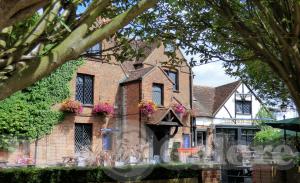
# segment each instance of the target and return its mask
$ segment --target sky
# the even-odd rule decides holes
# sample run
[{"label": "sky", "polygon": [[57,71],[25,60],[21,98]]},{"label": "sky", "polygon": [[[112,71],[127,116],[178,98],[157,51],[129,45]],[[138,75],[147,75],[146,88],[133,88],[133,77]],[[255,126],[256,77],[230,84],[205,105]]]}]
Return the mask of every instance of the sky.
[{"label": "sky", "polygon": [[[200,66],[196,66],[193,68],[194,76],[193,84],[195,85],[214,86],[212,87],[218,86],[232,82],[238,80],[225,74],[225,70],[224,70],[222,62],[213,62],[211,63],[205,64]],[[192,56],[187,56],[183,50],[182,52],[188,63],[191,57]]]},{"label": "sky", "polygon": [[193,81],[195,85],[217,86],[218,86],[232,82],[236,81],[237,79],[231,77],[225,74],[225,72],[221,62],[214,62],[212,63],[211,63],[199,66],[195,66],[193,69],[194,75],[195,73],[194,81]]}]

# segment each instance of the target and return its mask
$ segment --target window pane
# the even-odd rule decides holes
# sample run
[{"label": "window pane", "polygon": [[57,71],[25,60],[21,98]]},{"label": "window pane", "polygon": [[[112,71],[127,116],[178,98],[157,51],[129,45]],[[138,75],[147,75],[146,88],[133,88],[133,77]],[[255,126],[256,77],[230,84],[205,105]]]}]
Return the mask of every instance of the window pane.
[{"label": "window pane", "polygon": [[92,125],[90,124],[75,124],[75,152],[77,153],[89,151],[91,149],[92,139]]},{"label": "window pane", "polygon": [[197,135],[197,146],[205,145],[206,143],[206,133],[204,132],[199,132],[198,130]]},{"label": "window pane", "polygon": [[153,95],[152,97],[153,101],[156,105],[160,105],[164,104],[162,102],[163,95],[162,97],[162,86],[157,84],[154,84],[153,87],[152,95]]},{"label": "window pane", "polygon": [[169,74],[169,78],[170,77],[174,84],[173,85],[173,90],[177,90],[178,88],[177,84],[178,86],[177,81],[177,72],[171,72],[170,70]]},{"label": "window pane", "polygon": [[238,113],[242,114],[243,112],[243,105],[242,101],[236,101],[236,113]]},{"label": "window pane", "polygon": [[78,75],[76,79],[76,100],[81,101],[79,102],[83,103],[83,77],[80,75]]},{"label": "window pane", "polygon": [[246,114],[251,114],[251,101],[244,101],[243,110],[245,115]]},{"label": "window pane", "polygon": [[203,145],[203,132],[197,132],[197,146]]},{"label": "window pane", "polygon": [[93,76],[87,75],[79,74],[77,75],[76,84],[76,100],[77,100],[84,104],[93,104]]},{"label": "window pane", "polygon": [[85,75],[87,76],[85,76],[84,91],[84,102],[82,103],[87,104],[93,104],[93,80],[92,76]]}]

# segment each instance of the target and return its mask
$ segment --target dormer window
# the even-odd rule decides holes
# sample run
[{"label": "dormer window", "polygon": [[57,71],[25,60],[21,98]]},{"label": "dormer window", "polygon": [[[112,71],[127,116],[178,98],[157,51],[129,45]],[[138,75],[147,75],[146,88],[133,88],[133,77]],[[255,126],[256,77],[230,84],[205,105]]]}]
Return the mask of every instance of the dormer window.
[{"label": "dormer window", "polygon": [[87,50],[87,54],[91,55],[100,56],[102,52],[102,44],[100,43],[98,43],[96,44]]},{"label": "dormer window", "polygon": [[235,102],[236,114],[250,115],[252,112],[252,108],[251,101],[241,100],[236,100]]},{"label": "dormer window", "polygon": [[172,81],[173,83],[173,91],[178,91],[179,89],[179,82],[178,75],[178,71],[175,71],[165,70],[166,73]]}]

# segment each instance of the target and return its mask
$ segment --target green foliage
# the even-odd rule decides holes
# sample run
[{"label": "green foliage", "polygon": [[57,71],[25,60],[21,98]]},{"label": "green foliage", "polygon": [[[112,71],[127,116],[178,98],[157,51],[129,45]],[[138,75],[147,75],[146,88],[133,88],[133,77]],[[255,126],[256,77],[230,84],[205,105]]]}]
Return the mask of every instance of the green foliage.
[{"label": "green foliage", "polygon": [[7,43],[9,45],[7,45],[8,47],[13,46],[14,43],[18,41],[23,37],[25,32],[29,31],[38,21],[40,19],[40,15],[37,13],[34,14],[34,15],[28,18],[23,21],[16,23],[11,29]]},{"label": "green foliage", "polygon": [[[192,61],[192,65],[203,64],[218,61],[223,61],[227,74],[240,78],[253,89],[258,92],[259,97],[273,105],[282,101],[289,102],[291,97],[285,84],[286,80],[293,80],[290,78],[298,78],[297,69],[292,61],[296,60],[290,55],[299,55],[293,53],[293,46],[299,47],[299,44],[289,45],[292,40],[299,40],[297,36],[293,37],[293,20],[291,15],[297,14],[294,8],[288,7],[296,7],[296,0],[288,1],[279,0],[275,1],[239,1],[199,0],[168,0],[159,2],[157,6],[135,19],[130,27],[126,28],[123,32],[127,35],[133,33],[142,40],[149,41],[161,40],[165,43],[175,41],[176,47],[182,48]],[[279,31],[274,29],[277,25],[278,29],[286,31],[286,38],[281,34],[275,34]],[[289,79],[282,80],[284,68],[288,71],[286,74]],[[283,46],[281,40],[285,40],[287,45]],[[274,20],[276,26],[272,25]],[[270,17],[266,16],[266,11],[267,13]]]},{"label": "green foliage", "polygon": [[262,106],[256,115],[257,120],[258,119],[262,119],[259,121],[259,125],[263,126],[265,122],[267,122],[271,120],[274,120],[274,117],[270,111],[268,110],[263,106],[263,108]]},{"label": "green foliage", "polygon": [[281,134],[280,130],[272,128],[272,127],[265,125],[265,122],[267,122],[273,119],[275,119],[274,118],[270,112],[264,107],[261,107],[259,111],[256,116],[256,118],[260,119],[264,119],[260,121],[258,125],[261,130],[255,134],[254,141],[254,142],[256,145],[275,144],[279,142],[280,142]]},{"label": "green foliage", "polygon": [[281,137],[281,133],[279,129],[273,129],[275,128],[265,126],[264,129],[263,129],[255,134],[254,141],[255,144],[258,145],[275,144],[279,142],[280,142]]},{"label": "green foliage", "polygon": [[63,119],[63,113],[52,109],[53,105],[62,101],[70,96],[69,82],[72,78],[76,68],[84,62],[80,59],[75,61],[71,61],[65,64],[49,76],[41,80],[30,87],[16,93],[10,97],[0,102],[0,149],[10,150],[10,147],[19,139],[26,139],[31,140],[49,133],[53,126]]},{"label": "green foliage", "polygon": [[[71,183],[96,182],[117,182],[106,174],[110,168],[97,167],[97,168],[63,168],[47,168],[43,169],[39,168],[28,168],[10,169],[6,169],[0,170],[0,182],[11,183],[17,182],[36,183],[66,183],[73,182]],[[201,177],[200,167],[184,164],[186,165],[153,165],[131,166],[126,167],[122,168],[113,168],[113,171],[119,170],[125,172],[128,170],[137,172],[140,171],[139,168],[145,169],[145,167],[152,171],[144,180],[155,180],[172,179]],[[137,176],[134,180],[141,180]]]}]

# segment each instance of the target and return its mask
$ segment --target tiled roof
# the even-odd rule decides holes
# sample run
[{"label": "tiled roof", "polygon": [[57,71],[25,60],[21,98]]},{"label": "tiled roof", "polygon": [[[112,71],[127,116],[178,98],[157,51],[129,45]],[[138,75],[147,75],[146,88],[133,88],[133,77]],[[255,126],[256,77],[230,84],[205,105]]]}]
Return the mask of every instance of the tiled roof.
[{"label": "tiled roof", "polygon": [[240,84],[240,80],[235,82],[224,85],[216,87],[198,86],[193,86],[193,98],[194,96],[193,106],[195,113],[196,116],[209,117],[214,117],[215,114],[219,109],[227,100],[232,94]]},{"label": "tiled roof", "polygon": [[216,112],[232,94],[237,88],[241,82],[239,81],[235,81],[237,82],[234,82],[220,86],[215,88],[214,109],[213,107],[214,114]]},{"label": "tiled roof", "polygon": [[128,73],[129,75],[125,80],[120,83],[124,83],[122,84],[130,82],[132,81],[135,81],[140,79],[150,71],[154,68],[152,67],[145,67],[147,68],[142,68],[135,70],[131,71]]},{"label": "tiled roof", "polygon": [[211,87],[203,86],[193,86],[193,95],[194,99],[193,106],[196,116],[205,116],[209,117],[213,115],[214,102],[215,88]]}]

